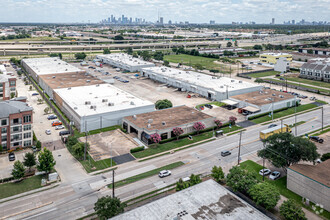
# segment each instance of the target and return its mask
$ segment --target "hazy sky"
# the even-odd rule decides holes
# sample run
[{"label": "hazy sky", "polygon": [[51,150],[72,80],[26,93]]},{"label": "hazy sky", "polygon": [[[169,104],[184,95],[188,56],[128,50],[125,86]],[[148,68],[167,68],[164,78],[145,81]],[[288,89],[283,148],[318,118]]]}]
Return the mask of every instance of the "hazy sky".
[{"label": "hazy sky", "polygon": [[210,20],[214,20],[218,23],[230,23],[233,21],[254,21],[258,23],[271,23],[271,18],[275,17],[275,23],[281,24],[285,21],[293,19],[297,21],[304,19],[308,21],[330,21],[330,0],[0,0],[0,22],[89,22],[97,22],[114,14],[117,18],[123,14],[134,19],[135,17],[144,18],[149,21],[156,21],[159,13],[164,18],[164,22],[173,21],[188,21],[195,23],[209,22]]}]

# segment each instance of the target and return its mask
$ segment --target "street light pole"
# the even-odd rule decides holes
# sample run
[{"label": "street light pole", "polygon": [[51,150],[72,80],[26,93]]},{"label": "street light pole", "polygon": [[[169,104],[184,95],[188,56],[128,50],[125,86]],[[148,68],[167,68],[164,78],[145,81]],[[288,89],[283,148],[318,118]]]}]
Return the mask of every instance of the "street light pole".
[{"label": "street light pole", "polygon": [[296,107],[297,104],[296,99],[296,95],[295,97],[295,136],[297,136],[297,120]]},{"label": "street light pole", "polygon": [[242,131],[240,131],[240,136],[239,143],[238,156],[238,166],[240,163],[240,153],[241,143]]},{"label": "street light pole", "polygon": [[321,127],[323,132],[324,120],[323,122],[324,115],[324,111],[323,113],[324,109],[322,105],[321,111],[322,113],[321,120],[322,118],[321,123]]}]

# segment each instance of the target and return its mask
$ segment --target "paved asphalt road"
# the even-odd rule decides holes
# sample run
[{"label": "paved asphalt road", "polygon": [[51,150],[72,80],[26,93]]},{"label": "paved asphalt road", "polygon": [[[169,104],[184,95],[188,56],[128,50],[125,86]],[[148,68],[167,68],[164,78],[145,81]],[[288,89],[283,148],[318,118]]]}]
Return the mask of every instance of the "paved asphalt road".
[{"label": "paved asphalt road", "polygon": [[[176,182],[180,178],[188,176],[192,173],[197,174],[208,174],[213,165],[221,165],[226,173],[232,166],[237,164],[239,136],[239,133],[231,136],[222,138],[191,148],[143,162],[137,162],[135,161],[120,165],[116,172],[116,181],[141,173],[178,161],[183,161],[185,165],[172,170],[173,175],[162,179],[154,176],[142,180],[116,189],[116,196],[120,197],[124,201]],[[0,204],[0,218],[13,219],[76,219],[93,212],[94,204],[98,198],[107,195],[111,195],[111,191],[103,186],[111,182],[111,173],[105,173],[94,176],[89,176],[82,180],[69,184],[62,184],[55,188],[13,200]],[[256,161],[261,160],[256,155],[257,151],[262,148],[262,144],[258,138],[260,131],[268,127],[268,125],[262,126],[256,125],[243,132],[242,138],[241,157],[243,161],[248,159]],[[321,110],[317,110],[297,116],[297,121],[306,121],[305,124],[298,126],[297,134],[301,135],[321,127]],[[324,126],[330,125],[330,106],[324,106]],[[231,150],[232,154],[226,157],[221,157],[220,152],[224,150]],[[283,124],[294,124],[294,117],[283,120]],[[276,124],[281,124],[279,120]]]}]

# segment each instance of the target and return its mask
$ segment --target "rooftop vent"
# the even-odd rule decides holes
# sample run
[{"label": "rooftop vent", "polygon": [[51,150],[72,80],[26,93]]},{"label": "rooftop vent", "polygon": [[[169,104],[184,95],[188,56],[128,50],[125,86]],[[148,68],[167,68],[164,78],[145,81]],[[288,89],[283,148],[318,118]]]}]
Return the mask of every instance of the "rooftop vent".
[{"label": "rooftop vent", "polygon": [[108,106],[114,106],[114,103],[110,102],[109,101]]},{"label": "rooftop vent", "polygon": [[75,110],[79,109],[77,108],[79,107],[74,107]]},{"label": "rooftop vent", "polygon": [[69,87],[68,90],[71,90],[71,87]]},{"label": "rooftop vent", "polygon": [[239,81],[239,83],[244,83],[241,81]]},{"label": "rooftop vent", "polygon": [[163,120],[162,125],[165,126],[166,124],[165,120],[164,122]]},{"label": "rooftop vent", "polygon": [[275,92],[274,94],[273,92],[272,96],[276,96]]},{"label": "rooftop vent", "polygon": [[150,128],[152,126],[149,124],[148,123],[147,128]]},{"label": "rooftop vent", "polygon": [[284,96],[283,95],[279,95],[280,98],[284,98]]},{"label": "rooftop vent", "polygon": [[97,84],[96,87],[99,87],[101,85]]},{"label": "rooftop vent", "polygon": [[153,123],[153,119],[148,119],[148,123],[150,124]]},{"label": "rooftop vent", "polygon": [[87,83],[92,82],[90,80],[86,80]]},{"label": "rooftop vent", "polygon": [[85,101],[85,105],[90,105],[92,103],[89,101]]},{"label": "rooftop vent", "polygon": [[102,102],[107,102],[109,100],[107,99],[102,99]]},{"label": "rooftop vent", "polygon": [[134,115],[132,116],[135,121],[137,118],[137,117],[138,116]]},{"label": "rooftop vent", "polygon": [[231,82],[235,82],[235,80],[231,80]]},{"label": "rooftop vent", "polygon": [[52,76],[53,79],[57,77],[56,76]]},{"label": "rooftop vent", "polygon": [[134,105],[136,104],[132,101],[131,100],[130,105]]}]

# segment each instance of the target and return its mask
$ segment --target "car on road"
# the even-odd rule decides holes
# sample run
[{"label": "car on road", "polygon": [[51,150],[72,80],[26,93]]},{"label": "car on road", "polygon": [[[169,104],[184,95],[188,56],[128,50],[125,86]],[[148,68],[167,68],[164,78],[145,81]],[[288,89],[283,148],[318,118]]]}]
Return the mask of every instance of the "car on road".
[{"label": "car on road", "polygon": [[50,129],[46,129],[45,132],[47,135],[51,135],[51,130]]},{"label": "car on road", "polygon": [[64,130],[66,131],[61,131],[59,132],[59,136],[66,135],[70,134],[70,131]]},{"label": "car on road", "polygon": [[231,155],[231,152],[230,151],[222,151],[221,154],[222,158],[223,157]]},{"label": "car on road", "polygon": [[263,176],[267,176],[267,175],[271,174],[271,170],[267,169],[261,169],[259,172],[259,174]]},{"label": "car on road", "polygon": [[167,170],[163,170],[159,172],[159,177],[162,178],[168,176],[172,175],[171,174],[171,171]]},{"label": "car on road", "polygon": [[276,127],[278,125],[274,124],[272,124],[267,127],[269,128]]},{"label": "car on road", "polygon": [[274,180],[278,179],[281,175],[280,172],[276,171],[274,171],[270,174],[269,179]]},{"label": "car on road", "polygon": [[10,152],[8,156],[9,160],[10,161],[14,161],[15,159],[15,154],[12,152]]},{"label": "car on road", "polygon": [[59,125],[55,127],[55,130],[60,130],[66,128],[62,125]]},{"label": "car on road", "polygon": [[325,141],[323,139],[317,136],[309,136],[309,139],[315,141],[319,143],[323,143]]},{"label": "car on road", "polygon": [[49,120],[52,120],[57,119],[57,116],[55,115],[50,115],[46,118]]},{"label": "car on road", "polygon": [[55,126],[62,125],[62,122],[58,120],[57,121],[53,121],[52,124],[53,128]]},{"label": "car on road", "polygon": [[36,96],[40,94],[37,93],[32,93],[32,96]]}]

